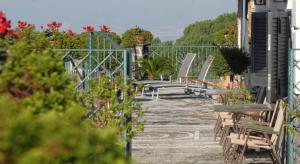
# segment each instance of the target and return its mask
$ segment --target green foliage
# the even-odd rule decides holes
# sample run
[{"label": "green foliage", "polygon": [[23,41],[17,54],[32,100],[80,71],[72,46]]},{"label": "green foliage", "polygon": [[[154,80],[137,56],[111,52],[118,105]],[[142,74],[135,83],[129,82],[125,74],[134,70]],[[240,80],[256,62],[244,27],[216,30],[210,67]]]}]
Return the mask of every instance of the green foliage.
[{"label": "green foliage", "polygon": [[249,59],[246,53],[242,52],[240,49],[232,47],[223,47],[225,48],[220,48],[220,50],[219,52],[215,54],[215,58],[212,64],[211,69],[215,74],[219,76],[230,75],[242,74],[247,68],[249,64]]},{"label": "green foliage", "polygon": [[109,32],[108,35],[115,41],[119,44],[121,44],[122,40],[121,38],[117,33],[113,32]]},{"label": "green foliage", "polygon": [[214,54],[214,58],[215,57],[210,69],[211,69],[211,73],[212,72],[218,76],[222,76],[226,75],[231,74],[231,71],[230,67],[222,54],[223,53],[217,52]]},{"label": "green foliage", "polygon": [[227,36],[229,43],[225,40],[222,41],[222,37],[227,33],[229,35],[234,35],[237,33],[235,32],[232,33],[232,30],[236,31],[237,30],[235,26],[229,26],[232,25],[234,21],[235,23],[237,18],[235,13],[230,13],[232,14],[224,14],[220,16],[213,20],[207,20],[194,23],[185,28],[184,32],[184,36],[177,40],[176,43],[178,45],[196,45],[213,44],[211,43],[218,44],[224,44],[224,42],[231,45],[237,43],[231,39],[236,36]]},{"label": "green foliage", "polygon": [[127,30],[122,36],[122,46],[125,47],[132,47],[137,44],[140,43],[151,43],[153,39],[153,36],[151,32],[138,27],[137,27]]},{"label": "green foliage", "polygon": [[[124,85],[124,82],[119,79],[113,80],[107,77],[103,76],[101,78],[94,80],[90,81],[89,88],[93,88],[86,92],[80,92],[79,100],[86,108],[90,109],[89,117],[93,119],[98,127],[110,127],[118,129],[119,136],[126,132],[129,134],[130,139],[139,131],[143,130],[142,118],[141,105],[134,102],[134,96],[133,98],[134,88],[130,85]],[[133,113],[135,117],[127,126],[122,126]],[[134,126],[132,129],[132,124]]]},{"label": "green foliage", "polygon": [[151,45],[156,46],[161,44],[162,43],[159,37],[157,37],[153,39],[151,43]]},{"label": "green foliage", "polygon": [[[135,110],[137,117],[141,116],[140,105],[133,102],[133,97],[129,95],[130,89],[120,85],[116,82],[113,86],[106,83],[109,79],[103,81],[99,80],[95,85],[90,85],[96,89],[91,92],[85,93],[85,97],[91,94],[96,98],[104,102],[108,102],[109,106],[103,107],[104,112],[97,113],[96,117],[90,117],[87,109],[93,106],[93,101],[88,101],[84,104],[77,100],[81,100],[74,90],[74,84],[73,79],[68,76],[64,69],[63,63],[61,58],[62,54],[57,54],[49,49],[58,48],[62,45],[71,47],[81,45],[81,41],[54,30],[50,30],[43,32],[37,32],[32,28],[28,28],[19,33],[19,38],[13,42],[6,44],[9,54],[0,75],[0,117],[1,121],[0,128],[0,163],[129,163],[124,154],[123,145],[125,141],[122,136],[124,131],[128,131],[131,138],[137,131],[142,129],[142,124],[129,124],[122,126],[126,118]],[[116,92],[116,88],[121,91],[126,99],[118,99],[114,96]],[[81,37],[87,36],[84,32]]]},{"label": "green foliage", "polygon": [[[66,109],[75,98],[73,91],[73,83],[68,78],[63,66],[63,64],[58,55],[49,50],[41,50],[40,52],[35,49],[36,44],[29,45],[26,41],[21,41],[11,46],[10,50],[11,54],[7,59],[7,64],[4,65],[2,72],[0,75],[1,80],[0,83],[0,93],[7,93],[14,99],[18,101],[20,100],[34,112],[38,113],[43,111],[52,110],[62,111]],[[43,45],[39,45],[39,49]]]},{"label": "green foliage", "polygon": [[226,92],[225,97],[224,95],[225,99],[225,104],[247,104],[254,103],[255,99],[253,95],[247,90],[240,89],[238,90],[234,90]]},{"label": "green foliage", "polygon": [[149,79],[152,80],[156,78],[165,73],[171,72],[170,71],[172,67],[171,63],[166,59],[168,58],[160,57],[155,57],[151,58],[145,59],[141,62],[141,67],[137,70],[141,72],[147,73]]},{"label": "green foliage", "polygon": [[30,163],[34,164],[45,163],[127,163],[127,161],[122,150],[121,146],[116,143],[117,138],[116,134],[113,130],[93,128],[93,122],[89,120],[83,119],[84,111],[83,109],[77,106],[69,106],[63,115],[57,113],[53,111],[41,114],[37,116],[26,110],[23,110],[22,106],[17,105],[9,98],[2,96],[0,98],[0,117],[1,121],[0,128],[0,163]]},{"label": "green foliage", "polygon": [[237,26],[236,21],[232,21],[234,22],[229,23],[229,25],[223,29],[214,33],[214,44],[219,45],[225,46],[223,45],[229,46],[233,46],[237,45]]}]

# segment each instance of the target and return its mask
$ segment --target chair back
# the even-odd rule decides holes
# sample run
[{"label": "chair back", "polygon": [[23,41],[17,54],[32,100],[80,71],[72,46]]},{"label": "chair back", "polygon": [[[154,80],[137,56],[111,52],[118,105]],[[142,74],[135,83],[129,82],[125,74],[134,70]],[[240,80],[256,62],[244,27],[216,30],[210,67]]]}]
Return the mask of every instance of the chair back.
[{"label": "chair back", "polygon": [[206,79],[207,74],[209,70],[214,59],[214,56],[213,55],[209,55],[206,60],[204,64],[203,64],[200,72],[198,78],[199,81],[205,81]]},{"label": "chair back", "polygon": [[282,100],[277,100],[275,106],[274,105],[274,109],[270,122],[269,127],[273,127],[276,122],[276,116],[278,116],[278,112],[280,108],[279,107],[280,101]]},{"label": "chair back", "polygon": [[259,87],[258,91],[257,92],[255,102],[258,104],[263,104],[266,98],[266,87]]},{"label": "chair back", "polygon": [[188,75],[188,73],[192,64],[194,59],[195,59],[196,54],[190,53],[188,53],[185,57],[183,61],[182,62],[181,66],[178,73],[178,77],[179,79],[183,77],[187,77]]},{"label": "chair back", "polygon": [[[278,107],[278,112],[275,124],[273,130],[273,131],[278,133],[280,132],[284,122],[285,115],[285,111],[287,107],[286,103],[282,100],[280,100]],[[271,142],[274,144],[276,143],[279,135],[277,134],[272,134],[271,138]]]}]

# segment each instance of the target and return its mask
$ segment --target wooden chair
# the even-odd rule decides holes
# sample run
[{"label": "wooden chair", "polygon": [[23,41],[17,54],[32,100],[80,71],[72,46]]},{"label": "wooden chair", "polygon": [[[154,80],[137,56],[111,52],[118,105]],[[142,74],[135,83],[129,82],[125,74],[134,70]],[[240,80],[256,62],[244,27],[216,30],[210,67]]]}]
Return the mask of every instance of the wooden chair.
[{"label": "wooden chair", "polygon": [[[281,164],[281,161],[279,156],[276,150],[276,146],[278,146],[278,138],[282,128],[284,121],[285,116],[286,104],[282,99],[279,103],[278,108],[277,116],[274,127],[273,128],[265,126],[249,123],[244,123],[243,126],[245,132],[243,137],[239,138],[229,137],[232,149],[232,155],[231,162],[234,163],[242,163],[244,156],[245,151],[249,149],[262,149],[267,150],[271,152],[272,159],[273,159],[275,163],[277,163]],[[257,134],[262,134],[260,135],[253,135],[254,133]],[[227,159],[229,159],[228,156]]]},{"label": "wooden chair", "polygon": [[[231,139],[240,139],[241,137],[245,138],[243,134],[244,132],[245,134],[245,130],[243,127],[244,124],[255,124],[270,127],[270,129],[274,125],[276,120],[276,116],[278,115],[279,108],[279,104],[280,100],[278,100],[275,105],[274,108],[273,114],[271,118],[270,122],[265,122],[261,120],[257,121],[253,120],[242,120],[240,123],[238,128],[241,129],[236,132],[237,133],[231,132],[229,136],[226,136],[223,146],[224,156],[225,157],[225,161],[228,160],[229,155],[231,147],[232,146],[230,142]],[[252,138],[259,138],[259,136],[249,136]]]},{"label": "wooden chair", "polygon": [[[235,123],[234,122],[235,120],[231,117],[233,116],[232,113],[228,112],[217,112],[217,119],[214,130],[215,134],[214,136],[215,142],[218,135],[220,138],[220,143],[223,143],[224,141],[224,137],[227,136],[228,132],[229,132],[229,128],[233,127]],[[254,101],[258,104],[260,104],[264,102],[265,100],[266,88],[264,87],[260,87],[256,95],[256,100]],[[248,116],[253,117],[260,118],[266,113],[262,112],[259,112],[257,115],[244,113],[240,116]],[[242,109],[242,106],[241,107]]]}]

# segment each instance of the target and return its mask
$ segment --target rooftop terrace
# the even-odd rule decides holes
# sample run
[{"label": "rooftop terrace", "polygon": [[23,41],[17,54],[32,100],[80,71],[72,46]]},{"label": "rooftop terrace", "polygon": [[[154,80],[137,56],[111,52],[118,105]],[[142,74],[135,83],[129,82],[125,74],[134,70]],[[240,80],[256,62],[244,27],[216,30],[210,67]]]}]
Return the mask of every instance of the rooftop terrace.
[{"label": "rooftop terrace", "polygon": [[[143,103],[143,108],[145,112],[145,120],[146,120],[144,133],[142,133],[133,140],[133,157],[136,163],[203,163],[207,164],[211,163],[218,164],[223,164],[224,162],[222,147],[216,142],[214,140],[213,130],[215,122],[215,114],[211,106],[218,103],[211,99],[187,97],[186,95],[182,95],[182,90],[169,90],[167,91],[178,94],[168,94],[162,95],[158,101],[153,100],[144,97],[140,97],[137,99]],[[269,159],[263,158],[257,158],[259,154],[255,153],[247,159],[247,162],[256,163],[268,163]]]}]

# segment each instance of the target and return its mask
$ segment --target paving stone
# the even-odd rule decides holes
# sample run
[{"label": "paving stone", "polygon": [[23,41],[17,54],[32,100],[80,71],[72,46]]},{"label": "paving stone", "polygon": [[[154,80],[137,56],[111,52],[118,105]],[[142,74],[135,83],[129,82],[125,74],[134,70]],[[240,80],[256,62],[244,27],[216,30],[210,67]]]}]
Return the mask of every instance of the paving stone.
[{"label": "paving stone", "polygon": [[144,132],[135,137],[133,141],[133,157],[135,162],[143,164],[158,163],[191,163],[204,164],[215,163],[213,164],[223,163],[222,148],[213,139],[213,129],[215,121],[215,115],[212,110],[211,107],[215,102],[209,99],[193,98],[184,96],[183,98],[180,98],[181,94],[176,94],[174,98],[172,95],[163,96],[157,101],[150,101],[144,98],[139,98],[143,104],[143,109],[145,112],[145,120],[146,120]]},{"label": "paving stone", "polygon": [[[143,103],[143,108],[145,115],[145,127],[144,131],[133,139],[133,150],[132,154],[135,163],[140,164],[179,164],[183,163],[208,164],[223,164],[224,162],[222,147],[218,143],[214,141],[213,132],[216,116],[211,106],[218,103],[211,99],[199,98],[183,95],[181,90],[164,90],[167,94],[161,96],[158,101],[153,100],[149,97],[138,97],[137,100]],[[260,157],[258,156],[268,156],[267,154],[259,153],[253,154],[247,159],[247,163],[271,163],[270,158]],[[176,94],[171,94],[165,91],[169,91]]]}]

